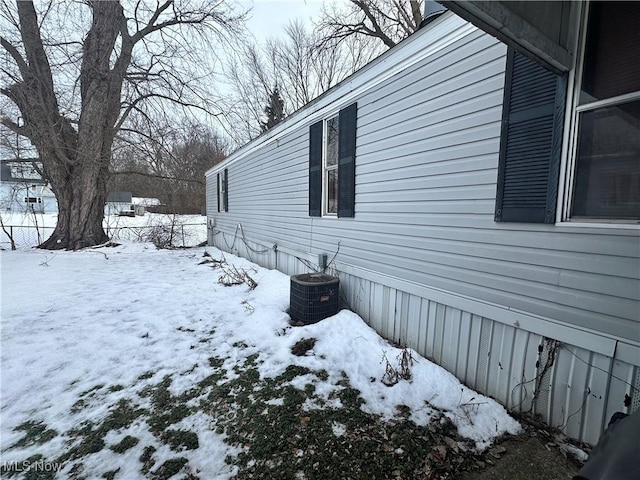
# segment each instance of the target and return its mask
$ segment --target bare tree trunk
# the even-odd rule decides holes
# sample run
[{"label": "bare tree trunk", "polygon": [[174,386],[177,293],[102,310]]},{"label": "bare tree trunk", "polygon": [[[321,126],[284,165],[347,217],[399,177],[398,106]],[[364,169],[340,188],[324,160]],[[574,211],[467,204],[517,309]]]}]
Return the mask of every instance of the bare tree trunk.
[{"label": "bare tree trunk", "polygon": [[9,231],[8,231],[5,226],[2,217],[1,213],[0,216],[0,226],[2,230],[3,231],[10,241],[11,250],[13,251],[17,250],[16,249],[15,239],[14,241],[12,226]]},{"label": "bare tree trunk", "polygon": [[56,228],[50,237],[38,247],[45,249],[65,249],[76,250],[87,247],[103,244],[109,240],[104,230],[103,224],[106,189],[107,170],[103,167],[102,172],[92,173],[70,177],[64,181],[52,183],[52,185],[62,185],[53,188],[57,198],[59,211]]}]

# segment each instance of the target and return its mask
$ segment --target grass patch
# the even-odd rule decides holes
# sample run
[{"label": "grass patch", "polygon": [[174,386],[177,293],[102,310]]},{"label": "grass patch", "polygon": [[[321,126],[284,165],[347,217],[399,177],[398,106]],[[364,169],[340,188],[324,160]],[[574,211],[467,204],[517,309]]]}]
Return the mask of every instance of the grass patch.
[{"label": "grass patch", "polygon": [[176,451],[189,450],[193,450],[199,447],[198,437],[196,433],[185,430],[177,430],[167,429],[160,435],[163,442],[169,445],[172,450]]},{"label": "grass patch", "polygon": [[[98,384],[83,392],[79,396],[80,398],[75,402],[71,409],[71,413],[75,414],[86,408],[90,405],[93,400],[94,404],[99,396],[99,390],[105,389],[106,385],[104,384]],[[113,393],[124,390],[126,387],[120,384],[109,386],[103,394]]]},{"label": "grass patch", "polygon": [[209,357],[208,362],[209,366],[214,369],[213,373],[198,383],[198,387],[202,389],[203,388],[213,386],[217,384],[221,380],[225,377],[225,373],[222,367],[224,363],[224,359],[222,359],[215,357]]},{"label": "grass patch", "polygon": [[153,456],[156,450],[156,448],[152,446],[146,446],[143,451],[139,459],[142,464],[141,468],[141,472],[145,474],[149,473],[151,469],[155,464]]},{"label": "grass patch", "polygon": [[166,480],[179,473],[188,462],[187,458],[181,457],[166,460],[153,474],[153,478],[159,480]]},{"label": "grass patch", "polygon": [[102,475],[102,478],[104,478],[107,480],[114,480],[116,476],[116,475],[120,470],[120,468],[118,468],[118,469],[106,472]]},{"label": "grass patch", "polygon": [[[358,390],[350,387],[346,374],[329,400],[340,400],[341,408],[328,407],[325,400],[317,395],[312,382],[299,389],[289,383],[299,376],[311,375],[325,382],[329,373],[291,365],[277,378],[259,380],[253,364],[256,360],[250,359],[243,365],[236,366],[235,370],[239,377],[213,389],[206,402],[216,404],[210,414],[214,416],[220,432],[227,435],[227,442],[242,449],[236,458],[227,458],[227,462],[238,467],[237,479],[262,478],[294,478],[301,471],[307,479],[361,478],[453,478],[455,473],[462,470],[473,461],[474,455],[450,457],[425,456],[440,444],[439,439],[445,434],[459,441],[452,425],[443,417],[426,427],[417,426],[406,418],[406,411],[401,406],[398,410],[399,418],[393,422],[384,421],[377,416],[363,412],[360,408],[364,402]],[[309,409],[308,404],[317,405],[318,409]],[[416,477],[416,472],[423,472],[422,476]],[[269,402],[280,398],[283,402]]]},{"label": "grass patch", "polygon": [[39,444],[43,444],[55,438],[58,434],[54,429],[48,429],[46,425],[41,422],[27,421],[17,426],[13,431],[18,431],[25,432],[23,437],[9,448],[21,448]]},{"label": "grass patch", "polygon": [[146,411],[139,408],[135,408],[130,400],[121,399],[106,417],[99,430],[106,434],[109,431],[122,429],[131,425],[137,418],[146,413]]},{"label": "grass patch", "polygon": [[65,462],[69,460],[79,459],[87,455],[101,451],[105,447],[104,436],[107,434],[100,429],[95,429],[90,425],[86,425],[78,430],[72,432],[72,436],[79,440],[77,441],[75,446],[71,448],[62,456],[61,460]]},{"label": "grass patch", "polygon": [[186,402],[202,393],[202,386],[198,389],[193,389],[180,396],[173,396],[169,390],[172,381],[171,377],[166,376],[159,384],[148,387],[140,394],[144,396],[150,396],[153,406],[152,413],[147,420],[153,433],[158,436],[169,427],[187,417],[193,413],[192,409],[186,406]]},{"label": "grass patch", "polygon": [[145,410],[134,407],[133,403],[129,400],[121,399],[109,412],[103,421],[99,424],[86,423],[79,428],[73,430],[69,433],[73,444],[57,461],[63,462],[80,459],[87,455],[101,451],[106,446],[104,438],[109,431],[123,429],[130,426],[133,422],[141,416],[147,413]]},{"label": "grass patch", "polygon": [[[225,460],[238,468],[235,479],[266,478],[294,479],[303,471],[305,479],[364,478],[453,478],[474,463],[476,457],[463,450],[471,444],[459,438],[452,424],[442,415],[426,427],[418,427],[410,421],[410,412],[406,406],[398,405],[396,419],[390,422],[360,410],[364,402],[358,390],[352,387],[346,374],[334,384],[334,391],[326,397],[325,388],[317,389],[316,384],[330,379],[327,370],[315,370],[290,364],[278,377],[260,379],[257,367],[261,358],[257,352],[233,367],[236,377],[229,380],[223,367],[225,359],[214,357],[208,359],[209,375],[184,393],[174,394],[171,388],[174,379],[168,375],[158,382],[144,386],[135,393],[151,405],[143,410],[132,399],[120,399],[100,422],[82,424],[67,434],[71,439],[67,450],[56,462],[74,462],[71,475],[75,478],[85,478],[83,458],[107,448],[120,455],[131,455],[131,450],[139,444],[139,438],[127,435],[114,445],[105,446],[107,432],[125,430],[136,422],[145,422],[156,439],[181,456],[169,459],[160,465],[156,453],[156,446],[146,445],[138,459],[141,478],[167,479],[177,475],[192,480],[197,479],[188,463],[187,452],[200,448],[199,432],[181,428],[177,424],[195,413],[206,415],[213,431],[225,435],[225,441],[241,452]],[[16,445],[25,446],[46,442],[58,434],[41,423],[27,422],[17,427],[26,434]],[[462,448],[454,453],[442,446],[444,437]],[[106,479],[118,478],[118,469],[101,474]],[[99,385],[82,394],[93,396],[105,385]],[[313,345],[310,340],[299,348],[303,354]],[[108,389],[111,393],[127,388],[117,385]],[[143,379],[150,379],[155,373],[148,372]],[[309,380],[300,383],[300,376]]]},{"label": "grass patch", "polygon": [[139,443],[139,439],[135,437],[131,436],[125,436],[120,442],[110,447],[114,452],[121,454],[132,448]]},{"label": "grass patch", "polygon": [[73,406],[71,408],[71,413],[74,414],[80,412],[80,411],[88,406],[88,402],[87,401],[83,399],[79,399],[79,400],[75,402]]}]

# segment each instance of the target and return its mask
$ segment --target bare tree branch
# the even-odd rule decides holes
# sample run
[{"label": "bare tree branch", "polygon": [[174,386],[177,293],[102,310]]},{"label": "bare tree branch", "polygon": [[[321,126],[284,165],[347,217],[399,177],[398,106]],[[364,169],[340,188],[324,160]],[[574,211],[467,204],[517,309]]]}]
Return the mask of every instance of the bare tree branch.
[{"label": "bare tree branch", "polygon": [[323,48],[319,48],[320,40],[317,33],[308,31],[302,23],[293,21],[285,27],[285,37],[269,39],[264,46],[249,44],[241,48],[225,68],[233,94],[225,101],[225,116],[227,121],[223,126],[236,143],[240,145],[262,133],[260,125],[264,123],[264,109],[269,104],[272,93],[277,87],[283,101],[285,116],[300,108],[367,63],[381,53],[381,49],[361,38],[350,37],[341,42],[333,40],[327,42]]},{"label": "bare tree branch", "polygon": [[422,19],[423,4],[424,0],[349,0],[349,4],[344,8],[337,4],[329,4],[324,11],[324,17],[318,26],[322,37],[322,46],[333,41],[341,41],[352,36],[364,36],[376,39],[388,48],[392,48],[400,41],[418,30]]},{"label": "bare tree branch", "polygon": [[0,44],[11,56],[19,67],[20,72],[24,78],[28,73],[28,65],[15,47],[8,42],[4,37],[0,36]]},{"label": "bare tree branch", "polygon": [[181,177],[169,176],[151,173],[142,172],[133,170],[120,170],[116,171],[112,171],[110,175],[139,175],[159,179],[186,182],[196,183],[205,186],[205,181],[201,179]]}]

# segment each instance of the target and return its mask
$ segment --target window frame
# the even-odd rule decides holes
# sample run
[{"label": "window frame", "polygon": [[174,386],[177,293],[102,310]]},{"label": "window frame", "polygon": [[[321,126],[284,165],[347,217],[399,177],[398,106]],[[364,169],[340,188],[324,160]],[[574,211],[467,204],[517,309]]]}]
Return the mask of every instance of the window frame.
[{"label": "window frame", "polygon": [[[358,106],[357,101],[341,108],[335,106],[309,125],[308,161],[309,199],[309,216],[321,218],[355,218],[356,176],[356,155]],[[337,196],[337,214],[327,212],[327,202],[328,194],[326,168],[326,126],[327,122],[335,117],[337,112],[338,119],[337,181],[338,185]]]},{"label": "window frame", "polygon": [[[338,218],[339,200],[339,193],[336,189],[335,208],[335,212],[329,212],[329,171],[335,171],[336,179],[336,183],[339,184],[339,134],[340,130],[339,115],[339,111],[335,111],[330,114],[325,116],[322,121],[323,128],[322,143],[322,205],[321,216],[329,218]],[[336,132],[335,144],[336,152],[336,161],[334,165],[327,165],[328,151],[328,142],[329,138],[328,131],[328,122],[335,119],[338,123],[338,128]]]},{"label": "window frame", "polygon": [[217,174],[218,200],[218,213],[228,212],[228,171],[226,168]]},{"label": "window frame", "polygon": [[640,91],[633,92],[601,100],[580,104],[580,97],[584,72],[590,9],[592,1],[581,3],[578,38],[575,44],[575,51],[576,67],[569,72],[565,118],[565,124],[558,193],[558,200],[556,214],[556,224],[575,226],[582,226],[610,228],[639,228],[640,220],[613,218],[593,218],[578,216],[572,217],[573,202],[578,163],[578,154],[580,121],[580,115],[585,112],[594,111],[599,108],[614,106],[634,101],[640,100]]}]

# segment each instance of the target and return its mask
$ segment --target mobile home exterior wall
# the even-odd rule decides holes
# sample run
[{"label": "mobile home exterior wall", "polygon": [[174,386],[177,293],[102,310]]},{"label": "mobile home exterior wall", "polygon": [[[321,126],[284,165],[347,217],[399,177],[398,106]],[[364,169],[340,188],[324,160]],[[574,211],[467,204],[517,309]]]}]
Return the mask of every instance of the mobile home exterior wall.
[{"label": "mobile home exterior wall", "polygon": [[[612,412],[634,410],[640,403],[640,236],[637,228],[507,223],[495,223],[494,214],[507,50],[503,44],[452,14],[448,13],[327,93],[207,172],[207,209],[210,244],[289,274],[304,273],[322,252],[336,258],[331,267],[339,277],[347,304],[385,337],[411,347],[450,370],[470,386],[501,401],[508,408],[535,413],[573,437],[595,443]],[[357,102],[355,217],[309,217],[309,126]],[[226,187],[224,209],[220,211],[219,176],[224,175]]]}]

